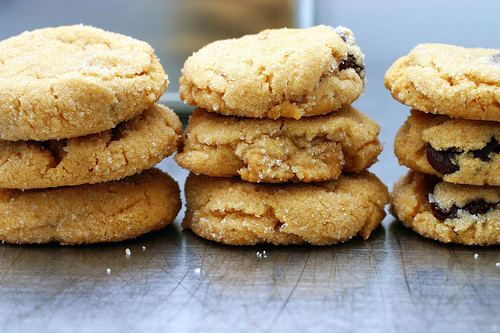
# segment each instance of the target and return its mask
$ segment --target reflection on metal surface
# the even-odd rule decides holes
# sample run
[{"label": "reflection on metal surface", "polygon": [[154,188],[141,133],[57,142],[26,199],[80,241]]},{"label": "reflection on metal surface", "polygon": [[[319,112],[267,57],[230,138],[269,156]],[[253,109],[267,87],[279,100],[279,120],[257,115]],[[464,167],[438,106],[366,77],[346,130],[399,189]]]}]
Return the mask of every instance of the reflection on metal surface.
[{"label": "reflection on metal surface", "polygon": [[47,246],[17,246],[4,244],[0,246],[0,310],[3,314],[0,324],[2,331],[20,331],[39,328],[41,324],[49,330],[58,331],[70,327],[85,327],[85,331],[109,331],[167,329],[213,331],[222,332],[238,330],[276,330],[280,331],[340,329],[350,331],[369,331],[375,328],[386,331],[435,331],[448,330],[461,331],[465,327],[474,327],[481,331],[493,331],[498,325],[498,309],[500,305],[500,271],[494,263],[500,261],[498,247],[480,248],[442,244],[420,237],[389,217],[367,242],[357,238],[343,244],[328,247],[296,246],[279,247],[275,246],[231,247],[200,239],[189,231],[180,231],[179,221],[162,231],[123,243],[73,247]]}]

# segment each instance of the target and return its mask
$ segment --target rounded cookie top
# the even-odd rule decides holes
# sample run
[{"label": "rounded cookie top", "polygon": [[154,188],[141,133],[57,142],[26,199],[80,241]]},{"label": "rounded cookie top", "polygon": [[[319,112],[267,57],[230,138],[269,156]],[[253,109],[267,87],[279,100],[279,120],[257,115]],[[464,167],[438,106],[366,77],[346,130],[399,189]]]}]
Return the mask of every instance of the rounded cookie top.
[{"label": "rounded cookie top", "polygon": [[406,56],[400,58],[389,68],[385,75],[385,85],[395,99],[420,111],[468,119],[500,121],[500,49],[465,48],[451,45],[439,44],[421,44],[416,47]]},{"label": "rounded cookie top", "polygon": [[179,165],[197,174],[219,177],[241,176],[244,181],[275,183],[290,181],[299,182],[324,181],[338,178],[342,172],[360,172],[373,164],[383,147],[378,139],[379,125],[373,120],[350,106],[345,106],[336,112],[323,116],[309,117],[298,120],[283,118],[277,120],[248,118],[232,116],[224,116],[197,108],[191,116],[184,135],[184,144],[182,150],[174,157]]},{"label": "rounded cookie top", "polygon": [[339,27],[335,29],[323,25],[305,29],[274,29],[266,30],[254,35],[247,35],[237,39],[220,40],[207,45],[186,60],[180,80],[180,96],[186,102],[216,112],[229,115],[275,119],[281,117],[298,119],[302,117],[330,113],[345,104],[351,104],[362,93],[364,85],[364,59],[359,47],[355,45],[352,32],[348,28]]},{"label": "rounded cookie top", "polygon": [[122,180],[97,184],[24,191],[0,189],[0,240],[12,243],[40,243],[59,242],[65,244],[83,244],[101,242],[113,242],[137,237],[145,233],[162,228],[173,221],[181,207],[180,192],[178,185],[171,177],[157,169],[150,169]]},{"label": "rounded cookie top", "polygon": [[103,182],[123,178],[154,166],[163,159],[176,151],[180,142],[182,125],[177,115],[170,109],[159,104],[155,104],[142,113],[127,121],[119,124],[113,129],[96,134],[61,140],[54,140],[41,142],[35,141],[0,141],[0,188],[7,188],[30,189],[74,185]]},{"label": "rounded cookie top", "polygon": [[500,186],[479,186],[448,183],[434,176],[428,175],[414,171],[409,171],[407,175],[403,177],[395,184],[391,197],[391,213],[396,217],[401,220],[403,224],[424,236],[443,242],[449,242],[470,245],[491,245],[500,244],[500,230],[499,226],[500,216]]},{"label": "rounded cookie top", "polygon": [[366,171],[356,174],[343,174],[339,179],[320,183],[309,183],[261,184],[245,182],[237,178],[221,178],[190,174],[185,185],[186,203],[187,211],[182,225],[201,237],[230,245],[252,245],[262,243],[272,243],[277,245],[309,243],[315,245],[328,245],[346,241],[359,234],[366,240],[385,216],[384,207],[389,201],[387,187],[374,175]]},{"label": "rounded cookie top", "polygon": [[479,185],[487,184],[496,186],[500,185],[500,128],[500,122],[459,119],[446,116],[429,114],[413,110],[405,123],[399,130],[395,138],[394,151],[400,163],[410,168],[424,173],[437,175],[447,182],[462,184]]},{"label": "rounded cookie top", "polygon": [[41,29],[23,33],[0,42],[0,138],[8,140],[49,140],[80,136],[103,131],[113,127],[118,123],[131,118],[150,106],[161,97],[167,87],[167,76],[149,44],[130,37],[88,26],[76,25]]}]

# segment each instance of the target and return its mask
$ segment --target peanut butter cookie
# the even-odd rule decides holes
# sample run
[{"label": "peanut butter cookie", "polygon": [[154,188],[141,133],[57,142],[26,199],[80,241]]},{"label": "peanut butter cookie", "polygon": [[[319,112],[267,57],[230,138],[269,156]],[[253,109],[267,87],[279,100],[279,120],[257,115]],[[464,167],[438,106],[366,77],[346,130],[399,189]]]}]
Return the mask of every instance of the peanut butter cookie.
[{"label": "peanut butter cookie", "polygon": [[40,243],[59,242],[63,244],[83,244],[101,242],[114,242],[137,237],[145,233],[162,228],[173,221],[181,206],[179,186],[171,177],[157,169],[151,169],[122,180],[90,185],[85,185],[37,190],[0,190],[0,240],[12,243]]},{"label": "peanut butter cookie", "polygon": [[182,227],[192,230],[196,234],[204,238],[231,245],[250,245],[262,243],[285,244],[296,244],[309,243],[315,245],[328,245],[346,241],[358,234],[366,240],[385,216],[384,207],[389,201],[389,195],[386,187],[376,176],[366,171],[356,174],[343,174],[339,179],[325,182],[313,183],[260,184],[246,182],[236,178],[220,178],[189,174],[185,187],[187,209]]},{"label": "peanut butter cookie", "polygon": [[123,178],[154,166],[164,158],[176,151],[180,142],[182,126],[178,116],[171,110],[159,104],[155,104],[142,113],[127,121],[119,124],[115,128],[100,133],[67,139],[40,142],[36,141],[0,141],[0,188],[13,188],[24,189],[41,188],[103,182]]},{"label": "peanut butter cookie", "polygon": [[282,117],[298,119],[302,117],[325,114],[336,110],[343,105],[350,104],[362,93],[364,85],[364,58],[358,46],[354,44],[354,37],[349,29],[341,27],[334,29],[328,26],[317,26],[305,29],[274,29],[266,30],[254,35],[247,35],[237,39],[220,40],[207,45],[186,60],[180,80],[180,95],[184,102],[226,115],[276,119]]},{"label": "peanut butter cookie", "polygon": [[248,118],[218,115],[199,108],[191,115],[188,126],[184,134],[184,147],[175,157],[180,166],[194,173],[217,177],[241,176],[244,181],[275,183],[290,181],[305,182],[329,180],[338,178],[342,172],[360,172],[373,164],[383,148],[377,138],[380,128],[377,123],[350,106],[345,106],[337,112],[322,116],[303,118],[299,120],[282,118],[277,120]]},{"label": "peanut butter cookie", "polygon": [[0,42],[0,138],[7,140],[37,140],[41,141],[81,136],[100,132],[110,129],[120,122],[132,118],[156,102],[165,91],[167,84],[167,76],[149,44],[126,36],[83,25],[41,29],[23,33]]}]

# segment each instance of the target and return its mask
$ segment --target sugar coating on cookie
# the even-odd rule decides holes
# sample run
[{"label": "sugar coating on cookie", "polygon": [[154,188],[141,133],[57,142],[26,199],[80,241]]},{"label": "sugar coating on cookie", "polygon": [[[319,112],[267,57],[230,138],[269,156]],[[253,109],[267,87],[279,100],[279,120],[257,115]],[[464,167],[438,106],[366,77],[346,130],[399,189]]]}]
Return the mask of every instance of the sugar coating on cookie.
[{"label": "sugar coating on cookie", "polygon": [[167,76],[149,44],[130,37],[88,26],[77,25],[41,29],[23,33],[0,42],[0,138],[8,140],[42,140],[59,139],[97,133],[113,127],[120,122],[131,118],[150,106],[160,98],[167,86]]},{"label": "sugar coating on cookie", "polygon": [[305,29],[269,29],[254,35],[247,35],[240,38],[216,41],[207,45],[191,56],[185,62],[180,80],[180,96],[185,102],[216,112],[229,115],[276,119],[282,117],[299,119],[303,116],[326,114],[354,101],[362,93],[364,85],[364,58],[358,46],[354,44],[354,37],[349,29],[342,27],[335,28],[322,25]]},{"label": "sugar coating on cookie", "polygon": [[174,157],[180,166],[194,173],[217,177],[225,177],[240,176],[244,181],[275,183],[290,181],[307,182],[329,180],[338,178],[342,172],[360,172],[373,164],[383,148],[377,137],[380,130],[379,124],[350,106],[346,106],[337,112],[322,116],[303,118],[299,120],[282,118],[277,120],[224,116],[197,108],[191,116],[184,137],[183,149]]},{"label": "sugar coating on cookie", "polygon": [[470,120],[434,115],[412,110],[410,115],[395,137],[394,150],[400,164],[421,172],[440,176],[447,182],[462,184],[479,185],[486,184],[500,186],[500,122]]},{"label": "sugar coating on cookie", "polygon": [[479,186],[455,184],[445,182],[436,177],[414,171],[410,171],[395,184],[391,197],[391,213],[405,225],[423,236],[447,243],[449,242],[470,245],[489,245],[500,244],[500,186]]},{"label": "sugar coating on cookie", "polygon": [[395,99],[403,103],[421,111],[467,119],[500,121],[500,49],[465,48],[451,45],[439,44],[420,44],[411,51],[407,56],[403,56],[394,63],[385,74],[385,85]]},{"label": "sugar coating on cookie", "polygon": [[177,115],[171,109],[159,104],[155,104],[130,120],[119,124],[115,128],[96,134],[62,140],[54,140],[41,142],[35,141],[0,141],[0,188],[30,189],[95,183],[119,179],[129,176],[152,167],[177,150],[181,140],[182,125]]},{"label": "sugar coating on cookie", "polygon": [[179,187],[171,177],[157,169],[150,169],[122,180],[97,184],[24,191],[18,190],[0,190],[0,240],[11,243],[40,243],[59,242],[63,244],[84,244],[100,242],[114,242],[137,237],[145,233],[162,228],[173,221],[179,211],[181,204]]},{"label": "sugar coating on cookie", "polygon": [[250,245],[262,243],[271,243],[276,245],[309,243],[315,245],[328,245],[346,241],[358,234],[366,240],[385,216],[384,207],[389,201],[389,195],[386,187],[374,174],[364,171],[359,174],[343,174],[338,180],[316,183],[261,184],[245,182],[237,178],[220,178],[189,174],[185,187],[187,211],[182,225],[201,237],[230,245]]}]

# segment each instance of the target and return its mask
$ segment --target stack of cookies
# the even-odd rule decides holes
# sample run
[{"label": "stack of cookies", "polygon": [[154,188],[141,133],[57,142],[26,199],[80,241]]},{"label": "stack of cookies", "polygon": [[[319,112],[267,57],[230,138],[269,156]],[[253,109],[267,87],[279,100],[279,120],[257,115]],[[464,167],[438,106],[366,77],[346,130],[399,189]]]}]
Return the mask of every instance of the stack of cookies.
[{"label": "stack of cookies", "polygon": [[500,50],[474,48],[470,49],[450,45],[436,44],[422,44],[413,49],[410,54],[399,59],[390,67],[385,76],[385,84],[395,99],[413,108],[411,114],[396,135],[394,149],[400,163],[410,168],[409,173],[393,186],[391,212],[407,226],[424,236],[444,242],[451,242],[472,245],[483,245],[500,244],[500,135]]},{"label": "stack of cookies", "polygon": [[180,95],[184,101],[198,107],[191,116],[184,137],[184,144],[175,158],[179,165],[191,171],[185,186],[187,210],[182,225],[203,238],[233,245],[249,245],[258,243],[327,245],[348,240],[358,234],[367,239],[385,216],[384,207],[389,201],[387,189],[376,176],[365,170],[376,161],[382,148],[378,139],[379,125],[349,105],[362,93],[364,86],[364,59],[351,31],[342,27],[317,26],[309,29],[283,29],[269,30],[235,39],[217,41],[205,46],[186,60],[180,81]]},{"label": "stack of cookies", "polygon": [[0,42],[0,232],[0,240],[15,243],[36,243],[57,242],[74,244],[124,240],[163,227],[174,219],[180,207],[179,188],[174,180],[159,170],[151,168],[165,157],[177,150],[181,135],[181,125],[179,119],[170,109],[155,103],[166,90],[167,77],[153,50],[147,43],[125,36],[86,26],[79,25],[43,29],[27,32]]}]

